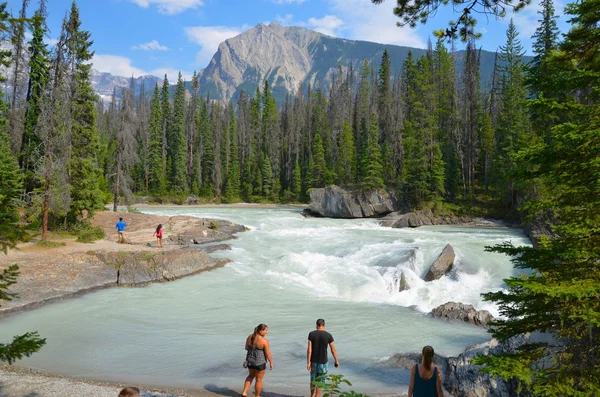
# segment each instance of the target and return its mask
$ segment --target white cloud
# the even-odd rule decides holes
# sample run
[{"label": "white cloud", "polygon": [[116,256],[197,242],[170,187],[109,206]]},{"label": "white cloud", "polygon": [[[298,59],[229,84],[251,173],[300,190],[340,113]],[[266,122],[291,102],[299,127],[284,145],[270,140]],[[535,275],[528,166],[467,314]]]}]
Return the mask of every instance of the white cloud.
[{"label": "white cloud", "polygon": [[154,51],[167,51],[170,49],[166,46],[162,45],[156,40],[152,40],[152,41],[138,45],[132,47],[133,50]]},{"label": "white cloud", "polygon": [[[151,75],[163,78],[167,73],[170,83],[175,83],[178,77],[179,70],[173,68],[167,67],[158,68],[148,71],[138,68],[132,65],[132,60],[129,58],[121,56],[106,54],[95,54],[92,60],[93,68],[101,72],[109,73],[115,76],[132,77],[138,77],[146,75]],[[192,74],[191,72],[181,71],[182,75],[185,80],[191,80]]]},{"label": "white cloud", "polygon": [[305,2],[307,0],[273,0],[273,3],[278,4],[301,4]]},{"label": "white cloud", "polygon": [[103,54],[95,54],[92,60],[93,68],[101,72],[106,72],[118,76],[130,77],[132,76],[137,77],[148,74],[141,69],[135,67],[130,63],[132,63],[131,59],[122,56]]},{"label": "white cloud", "polygon": [[275,18],[276,21],[281,25],[285,26],[289,26],[293,24],[293,15],[288,13],[283,16],[277,15]]},{"label": "white cloud", "polygon": [[333,15],[327,15],[324,17],[319,19],[313,17],[308,19],[307,26],[316,31],[331,36],[335,36],[344,23],[341,19]]},{"label": "white cloud", "polygon": [[203,5],[203,0],[129,0],[132,2],[144,8],[148,8],[150,5],[154,5],[158,8],[159,12],[170,15],[177,14],[188,9],[192,8],[196,8]]},{"label": "white cloud", "polygon": [[196,27],[189,27],[185,28],[186,35],[192,42],[201,46],[201,49],[197,55],[196,59],[200,67],[205,67],[218,49],[219,44],[227,39],[238,35],[242,32],[242,28],[221,26],[200,26]]},{"label": "white cloud", "polygon": [[396,1],[387,1],[380,5],[373,4],[369,1],[361,0],[327,0],[330,6],[332,12],[344,21],[344,30],[348,39],[369,41],[378,43],[399,45],[422,48],[426,48],[426,41],[421,38],[418,34],[418,30],[407,27],[397,27],[395,23],[399,20],[393,13],[393,9],[396,5]]}]

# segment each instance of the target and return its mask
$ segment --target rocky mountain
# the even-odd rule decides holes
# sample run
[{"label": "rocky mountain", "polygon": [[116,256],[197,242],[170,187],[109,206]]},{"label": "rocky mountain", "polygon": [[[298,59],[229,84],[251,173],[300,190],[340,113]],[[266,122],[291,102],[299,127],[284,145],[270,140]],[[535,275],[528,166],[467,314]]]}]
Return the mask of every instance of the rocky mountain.
[{"label": "rocky mountain", "polygon": [[[296,91],[300,84],[320,85],[326,89],[329,85],[332,74],[340,65],[345,68],[353,67],[357,74],[362,63],[365,59],[378,69],[384,49],[388,50],[392,65],[392,75],[398,75],[409,50],[416,59],[427,51],[422,49],[350,40],[328,36],[308,29],[297,27],[284,27],[275,23],[268,25],[260,23],[253,28],[221,43],[207,67],[200,72],[200,94],[219,100],[229,100],[237,97],[242,90],[252,94],[258,86],[262,86],[265,79],[269,81],[275,98],[281,103],[287,93]],[[117,97],[121,96],[121,88],[130,86],[130,77],[117,76],[93,70],[92,83],[94,89],[107,104],[110,100],[114,89],[117,88]],[[491,52],[482,50],[480,60],[481,87],[488,88],[493,70],[495,54]],[[162,78],[149,75],[134,78],[134,88],[137,95],[143,89],[149,96],[156,84],[162,85]],[[455,54],[457,62],[457,74],[461,71],[464,64],[465,52],[460,50]],[[10,78],[3,88],[7,93]],[[176,76],[171,76],[171,82],[176,82]],[[192,83],[187,82],[189,89]]]},{"label": "rocky mountain", "polygon": [[[95,91],[105,102],[109,102],[112,97],[114,88],[117,90],[117,97],[121,97],[121,88],[129,87],[131,83],[131,78],[119,76],[115,76],[109,73],[106,73],[93,69],[91,78],[92,82],[92,86]],[[134,90],[137,96],[143,88],[145,93],[150,96],[156,84],[162,85],[163,80],[155,76],[149,75],[134,78]]]},{"label": "rocky mountain", "polygon": [[[228,39],[221,44],[206,69],[201,72],[200,86],[203,93],[208,94],[213,98],[227,100],[237,97],[242,89],[252,94],[266,79],[270,83],[275,97],[281,101],[287,92],[294,92],[301,83],[328,87],[333,72],[341,65],[345,67],[352,67],[358,72],[362,63],[365,59],[378,68],[384,49],[388,50],[392,64],[392,72],[395,76],[400,73],[403,62],[410,50],[415,59],[424,54],[427,50],[421,49],[342,39],[329,36],[308,29],[297,27],[284,27],[275,23],[269,25],[261,24],[235,37]],[[489,86],[493,69],[495,54],[487,51],[481,51],[480,71],[483,88]],[[465,51],[456,52],[458,72],[464,63]]]}]

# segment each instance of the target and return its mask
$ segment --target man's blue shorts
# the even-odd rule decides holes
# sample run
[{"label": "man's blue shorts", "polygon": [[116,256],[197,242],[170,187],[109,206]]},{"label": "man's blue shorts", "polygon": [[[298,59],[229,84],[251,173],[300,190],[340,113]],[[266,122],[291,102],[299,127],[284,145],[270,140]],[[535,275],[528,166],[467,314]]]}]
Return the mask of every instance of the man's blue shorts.
[{"label": "man's blue shorts", "polygon": [[311,363],[311,367],[310,376],[311,382],[317,379],[318,377],[322,376],[326,376],[328,373],[328,363],[320,364],[315,363]]}]

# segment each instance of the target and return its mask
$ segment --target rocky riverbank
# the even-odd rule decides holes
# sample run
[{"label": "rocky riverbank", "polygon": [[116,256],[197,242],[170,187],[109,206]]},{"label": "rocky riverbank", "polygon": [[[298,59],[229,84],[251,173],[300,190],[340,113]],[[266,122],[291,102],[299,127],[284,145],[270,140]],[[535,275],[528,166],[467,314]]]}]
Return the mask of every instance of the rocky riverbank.
[{"label": "rocky riverbank", "polygon": [[[19,265],[21,274],[10,290],[18,294],[20,298],[9,302],[0,302],[0,316],[15,312],[34,308],[59,300],[78,296],[96,290],[118,286],[140,286],[155,282],[170,281],[223,266],[228,260],[211,258],[208,253],[218,249],[230,248],[224,244],[202,248],[197,245],[223,241],[236,238],[235,234],[247,230],[244,226],[223,220],[198,218],[186,216],[157,216],[133,213],[100,212],[92,220],[92,225],[104,228],[107,238],[89,244],[79,243],[72,238],[57,238],[66,245],[53,248],[42,247],[33,242],[20,245],[18,250],[9,251],[8,255],[0,255],[0,270],[14,263]],[[122,216],[127,224],[126,244],[116,244],[117,236],[114,224]],[[164,234],[164,249],[156,248],[156,239],[151,235],[159,223],[163,224]]]}]

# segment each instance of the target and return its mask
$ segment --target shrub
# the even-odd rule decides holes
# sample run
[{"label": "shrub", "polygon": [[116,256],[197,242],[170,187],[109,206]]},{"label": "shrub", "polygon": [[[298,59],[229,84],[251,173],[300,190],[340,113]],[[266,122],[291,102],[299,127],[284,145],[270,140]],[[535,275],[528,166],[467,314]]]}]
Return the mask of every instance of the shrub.
[{"label": "shrub", "polygon": [[89,243],[105,238],[104,230],[99,227],[95,227],[88,223],[86,223],[82,226],[77,228],[76,233],[77,238],[76,242]]},{"label": "shrub", "polygon": [[45,241],[39,241],[35,244],[38,246],[46,248],[54,248],[62,246],[65,246],[66,244],[67,243],[63,242],[47,241],[49,240]]}]

